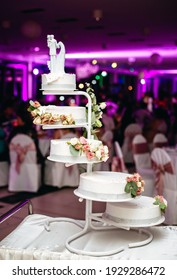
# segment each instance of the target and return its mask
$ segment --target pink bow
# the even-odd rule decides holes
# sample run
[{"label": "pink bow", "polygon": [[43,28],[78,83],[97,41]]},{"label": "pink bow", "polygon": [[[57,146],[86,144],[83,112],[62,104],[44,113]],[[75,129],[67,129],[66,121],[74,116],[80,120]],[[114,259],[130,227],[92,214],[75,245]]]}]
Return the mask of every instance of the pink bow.
[{"label": "pink bow", "polygon": [[20,173],[20,168],[21,162],[22,164],[24,160],[27,152],[29,151],[33,151],[37,148],[35,148],[35,144],[33,143],[31,143],[25,146],[21,146],[18,142],[17,144],[11,143],[10,146],[10,150],[12,150],[16,152],[17,153],[16,162],[15,166],[17,173]]},{"label": "pink bow", "polygon": [[152,159],[152,166],[155,172],[155,184],[158,196],[159,195],[163,195],[163,191],[164,185],[163,176],[165,173],[166,172],[172,174],[174,174],[174,172],[171,162],[169,162],[163,165],[162,164],[158,164],[154,161]]},{"label": "pink bow", "polygon": [[134,154],[139,154],[148,153],[149,151],[149,149],[147,143],[142,143],[138,144],[134,144],[133,146],[133,150]]},{"label": "pink bow", "polygon": [[160,148],[167,147],[168,146],[168,142],[156,142],[155,144],[154,142],[154,147],[159,147]]},{"label": "pink bow", "polygon": [[112,171],[117,172],[124,172],[126,169],[123,159],[124,158],[120,158],[116,156],[114,156],[112,160],[111,169]]}]

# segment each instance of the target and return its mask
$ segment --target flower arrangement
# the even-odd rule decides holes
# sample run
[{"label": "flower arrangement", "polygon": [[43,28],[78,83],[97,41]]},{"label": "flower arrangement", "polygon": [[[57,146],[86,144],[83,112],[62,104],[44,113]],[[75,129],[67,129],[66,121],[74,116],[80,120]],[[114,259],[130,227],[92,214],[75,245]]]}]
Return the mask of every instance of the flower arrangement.
[{"label": "flower arrangement", "polygon": [[134,173],[133,175],[126,178],[127,184],[126,182],[125,191],[126,193],[130,193],[133,198],[137,196],[142,195],[140,194],[144,191],[144,187],[145,183],[141,176],[137,173]]},{"label": "flower arrangement", "polygon": [[75,122],[71,114],[67,115],[62,114],[61,116],[60,114],[60,120],[63,125],[70,125],[75,124]]},{"label": "flower arrangement", "polygon": [[55,122],[60,121],[60,116],[57,114],[45,113],[41,113],[41,115],[38,115],[34,118],[33,123],[37,125],[52,124],[57,123]]},{"label": "flower arrangement", "polygon": [[[97,104],[97,101],[93,88],[92,89],[89,83],[86,83],[86,92],[90,95],[91,99],[92,110],[91,115],[91,134],[94,135],[98,130],[96,129],[102,127],[102,121],[101,123],[102,114],[103,114],[102,110],[106,108],[106,103],[104,102],[100,102],[102,103]],[[88,116],[88,105],[86,105],[86,113]]]},{"label": "flower arrangement", "polygon": [[29,102],[29,106],[27,110],[28,111],[30,112],[33,117],[34,117],[40,114],[40,109],[38,109],[42,106],[41,105],[38,101],[34,101],[30,100]]},{"label": "flower arrangement", "polygon": [[41,106],[41,105],[38,101],[34,101],[30,100],[29,104],[30,104],[27,110],[30,112],[33,118],[33,123],[37,125],[51,124],[55,124],[57,122],[61,122],[61,124],[66,125],[70,125],[75,124],[75,122],[71,114],[67,115],[63,115],[48,113],[50,112],[45,112],[45,108]]},{"label": "flower arrangement", "polygon": [[100,142],[93,142],[89,143],[89,140],[82,136],[79,138],[73,138],[69,141],[66,143],[69,145],[70,151],[73,156],[78,156],[82,154],[84,152],[88,160],[91,160],[95,158],[101,161],[105,161],[108,159],[109,155],[108,147]]},{"label": "flower arrangement", "polygon": [[159,207],[162,213],[165,213],[165,211],[167,207],[167,202],[164,198],[163,196],[158,195],[154,197],[155,201],[153,204],[155,205],[159,205]]}]

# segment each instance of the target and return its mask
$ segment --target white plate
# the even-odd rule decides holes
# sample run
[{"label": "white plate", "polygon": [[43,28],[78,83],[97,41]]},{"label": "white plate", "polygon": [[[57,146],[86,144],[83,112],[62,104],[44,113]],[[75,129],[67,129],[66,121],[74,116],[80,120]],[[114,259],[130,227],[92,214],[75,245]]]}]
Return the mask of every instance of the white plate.
[{"label": "white plate", "polygon": [[47,159],[53,161],[65,163],[79,164],[83,163],[90,164],[100,163],[102,161],[90,160],[90,161],[85,159],[81,157],[80,158],[78,157],[69,158],[58,156],[48,156]]},{"label": "white plate", "polygon": [[165,218],[166,217],[162,216],[161,217],[157,222],[151,223],[150,222],[139,224],[134,223],[130,224],[126,223],[122,223],[116,222],[112,220],[105,217],[105,214],[103,214],[102,217],[103,221],[105,221],[107,223],[117,227],[122,227],[126,228],[126,227],[130,228],[145,227],[149,227],[158,225],[164,222]]},{"label": "white plate", "polygon": [[55,129],[60,128],[70,128],[83,127],[87,127],[87,123],[78,123],[71,125],[62,125],[61,123],[57,123],[57,122],[53,124],[42,124],[44,130],[45,129],[53,129],[57,128]]},{"label": "white plate", "polygon": [[130,197],[129,198],[127,194],[127,198],[121,198],[119,199],[115,198],[115,195],[101,194],[96,193],[95,195],[93,192],[93,196],[91,192],[87,194],[86,192],[82,193],[83,192],[78,189],[76,189],[75,191],[74,189],[74,194],[81,198],[94,201],[107,202],[122,202],[129,201],[135,198]]},{"label": "white plate", "polygon": [[39,89],[42,90],[44,95],[46,94],[50,94],[48,95],[53,94],[57,94],[55,95],[59,94],[59,95],[63,93],[69,93],[69,94],[73,93],[73,96],[77,90],[78,91],[77,89],[73,90],[59,89],[61,90],[55,89],[57,90],[49,90]]}]

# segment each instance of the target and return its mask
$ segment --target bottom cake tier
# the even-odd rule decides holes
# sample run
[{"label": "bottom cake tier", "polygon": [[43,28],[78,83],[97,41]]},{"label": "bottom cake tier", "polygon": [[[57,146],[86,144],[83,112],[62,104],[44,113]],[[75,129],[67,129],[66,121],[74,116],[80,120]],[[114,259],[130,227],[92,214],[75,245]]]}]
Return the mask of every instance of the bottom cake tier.
[{"label": "bottom cake tier", "polygon": [[154,205],[155,199],[150,197],[142,196],[134,199],[130,201],[117,203],[118,202],[107,202],[106,207],[105,213],[103,215],[103,219],[105,219],[105,221],[110,222],[110,221],[117,226],[134,227],[147,227],[155,225],[162,223],[165,219],[159,206],[160,205]]}]

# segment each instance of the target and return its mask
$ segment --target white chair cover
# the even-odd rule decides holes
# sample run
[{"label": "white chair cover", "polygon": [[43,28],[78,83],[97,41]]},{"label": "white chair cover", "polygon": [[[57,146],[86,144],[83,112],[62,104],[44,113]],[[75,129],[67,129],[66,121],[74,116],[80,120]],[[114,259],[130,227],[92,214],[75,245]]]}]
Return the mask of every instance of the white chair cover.
[{"label": "white chair cover", "polygon": [[9,163],[5,161],[1,161],[3,162],[0,162],[0,187],[3,187],[8,185],[9,171]]},{"label": "white chair cover", "polygon": [[[54,186],[60,188],[64,187],[65,186],[71,187],[75,187],[79,185],[79,181],[80,177],[79,167],[77,164],[67,167],[66,168],[65,163],[51,161],[47,159],[46,159],[45,163],[44,178],[44,184],[47,185]],[[61,136],[62,139],[67,139],[69,140],[74,137],[77,137],[77,135],[71,132],[68,133]]]},{"label": "white chair cover", "polygon": [[40,186],[40,176],[39,167],[37,163],[37,159],[36,148],[33,140],[28,136],[24,134],[19,134],[12,138],[12,139],[9,145],[10,162],[9,179],[8,190],[14,192],[24,191],[29,192],[37,192]]},{"label": "white chair cover", "polygon": [[166,200],[167,200],[168,206],[166,210],[165,217],[165,222],[166,224],[170,224],[172,225],[177,224],[177,176],[174,172],[174,169],[170,158],[166,151],[161,148],[155,148],[152,152],[151,156],[153,167],[155,171],[156,181],[155,179],[156,189],[156,193],[159,195],[163,195]]},{"label": "white chair cover", "polygon": [[151,167],[151,161],[150,154],[147,141],[145,137],[141,134],[137,134],[133,139],[132,144],[132,148],[135,165],[136,165],[136,169],[143,168],[150,169]]},{"label": "white chair cover", "polygon": [[128,125],[125,130],[124,133],[124,139],[122,147],[122,151],[125,163],[134,163],[133,155],[132,150],[132,141],[135,135],[140,134],[142,133],[142,129],[139,124],[133,123],[129,125]]},{"label": "white chair cover", "polygon": [[168,141],[167,137],[163,134],[162,133],[158,133],[154,136],[153,141],[153,147],[156,148],[154,147],[159,147],[159,148],[168,146]]},{"label": "white chair cover", "polygon": [[0,187],[4,187],[8,185],[9,168],[8,157],[8,152],[6,140],[6,134],[4,130],[0,126]]},{"label": "white chair cover", "polygon": [[118,142],[116,141],[115,140],[114,145],[115,155],[112,160],[111,169],[112,171],[117,172],[123,172],[128,173],[128,171],[125,165],[122,151],[120,146]]},{"label": "white chair cover", "polygon": [[143,195],[150,196],[150,197],[153,196],[154,192],[155,178],[154,174],[154,170],[152,169],[151,160],[148,144],[146,139],[143,135],[139,134],[135,136],[132,142],[132,148],[133,154],[136,170],[143,178],[145,182],[145,189],[143,193]]},{"label": "white chair cover", "polygon": [[78,166],[77,164],[67,167],[66,167],[64,163],[56,162],[46,159],[45,163],[44,182],[45,185],[55,186],[56,187],[61,188],[65,186],[74,187],[78,186],[79,184],[80,175]]}]

